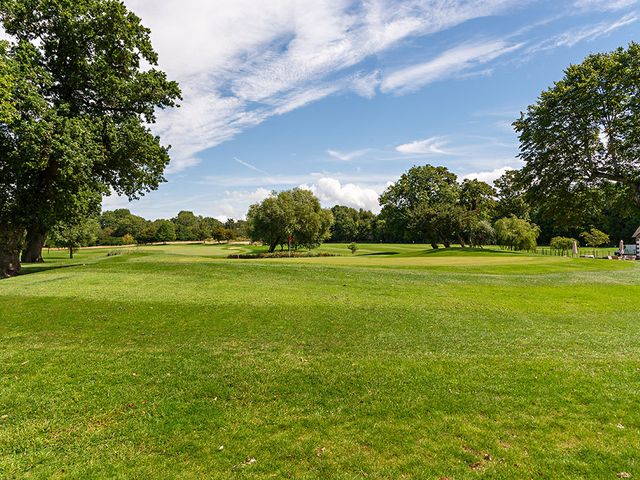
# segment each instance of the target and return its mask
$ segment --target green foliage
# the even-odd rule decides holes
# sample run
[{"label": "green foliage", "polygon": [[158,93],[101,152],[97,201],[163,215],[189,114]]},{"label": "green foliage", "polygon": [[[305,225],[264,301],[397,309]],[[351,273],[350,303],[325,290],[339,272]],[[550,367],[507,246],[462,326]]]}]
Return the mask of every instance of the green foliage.
[{"label": "green foliage", "polygon": [[232,230],[221,225],[214,227],[211,235],[212,239],[218,242],[229,241],[235,238],[235,232]]},{"label": "green foliage", "polygon": [[371,212],[363,209],[357,210],[353,208],[344,206],[336,205],[331,210],[334,218],[334,222],[331,228],[331,241],[337,242],[348,241],[373,241],[376,237],[376,216]]},{"label": "green foliage", "polygon": [[508,170],[500,177],[493,182],[497,191],[497,201],[495,211],[495,218],[503,218],[513,216],[527,220],[529,220],[531,209],[526,199],[526,189],[521,184],[522,182],[520,178],[521,173],[517,170]]},{"label": "green foliage", "polygon": [[539,227],[524,220],[513,216],[500,219],[495,223],[495,233],[497,242],[500,246],[514,250],[535,251],[537,244],[537,239],[539,235]]},{"label": "green foliage", "polygon": [[[378,224],[384,227],[385,237],[396,240],[400,238],[429,243],[436,249],[439,243],[449,247],[456,242],[463,246],[485,241],[486,236],[477,231],[479,222],[489,220],[494,214],[496,192],[491,186],[482,181],[466,179],[459,185],[456,176],[444,167],[434,167],[427,165],[422,167],[414,167],[402,176],[399,181],[389,187],[380,198],[382,210]],[[489,233],[485,227],[483,233]]]},{"label": "green foliage", "polygon": [[0,98],[5,99],[0,115],[0,157],[3,161],[0,170],[0,222],[45,233],[56,223],[66,222],[98,212],[102,196],[113,192],[134,198],[157,187],[163,180],[162,173],[169,160],[168,150],[152,132],[149,125],[155,122],[155,109],[174,106],[180,95],[179,87],[156,68],[158,58],[151,45],[149,30],[142,26],[138,17],[129,12],[123,3],[115,0],[84,0],[75,2],[52,0],[3,0],[0,4],[0,21],[2,28],[17,40],[0,45]]},{"label": "green foliage", "polygon": [[581,232],[581,236],[585,242],[587,246],[597,248],[610,243],[610,237],[605,233],[593,227],[590,231]]},{"label": "green foliage", "polygon": [[482,247],[486,245],[493,245],[496,240],[496,231],[488,220],[480,220],[473,223],[470,230],[470,243],[472,247]]},{"label": "green foliage", "polygon": [[134,237],[130,234],[125,234],[122,240],[125,245],[131,245],[136,243],[136,241]]},{"label": "green foliage", "polygon": [[147,220],[139,216],[134,215],[127,209],[115,209],[117,210],[103,212],[100,217],[100,224],[106,236],[122,237],[128,234],[137,239],[148,224]]},{"label": "green foliage", "polygon": [[158,242],[163,242],[163,243],[175,241],[176,239],[176,229],[174,225],[171,221],[165,220],[159,220],[155,222],[156,226],[156,230],[155,239]]},{"label": "green foliage", "polygon": [[621,48],[610,53],[601,53],[588,56],[581,64],[573,65],[566,69],[564,78],[542,93],[537,102],[528,109],[514,125],[520,139],[520,158],[526,162],[521,174],[521,184],[527,188],[527,197],[556,227],[579,228],[585,223],[584,216],[601,208],[603,187],[612,183],[625,187],[629,198],[640,204],[640,102],[638,92],[640,85],[640,45],[632,42],[627,49]]},{"label": "green foliage", "polygon": [[58,223],[51,230],[49,242],[51,246],[63,247],[69,249],[70,257],[73,258],[73,253],[78,247],[95,245],[100,231],[100,225],[97,219],[92,218],[86,219],[79,219],[73,222]]},{"label": "green foliage", "polygon": [[331,211],[322,209],[319,201],[310,191],[301,189],[294,189],[281,192],[266,199],[262,202],[251,206],[247,215],[248,228],[251,239],[255,241],[261,241],[269,246],[269,251],[273,252],[278,245],[289,245],[294,248],[305,247],[310,249],[318,246],[330,236],[330,228],[333,222],[333,217]]},{"label": "green foliage", "polygon": [[408,212],[410,220],[408,226],[415,238],[432,244],[433,248],[437,248],[438,244],[443,244],[448,248],[456,241],[464,246],[465,244],[464,237],[468,227],[471,215],[463,206],[446,203],[437,203],[433,204],[421,203]]},{"label": "green foliage", "polygon": [[355,242],[353,242],[348,245],[348,249],[350,250],[352,254],[355,254],[358,250],[359,247],[358,246]]},{"label": "green foliage", "polygon": [[558,236],[551,239],[550,244],[551,248],[559,251],[563,254],[572,251],[574,243],[578,243],[576,239],[565,237]]},{"label": "green foliage", "polygon": [[380,198],[382,209],[380,216],[385,223],[385,233],[388,238],[396,241],[411,240],[425,234],[420,227],[417,232],[409,226],[416,223],[416,215],[414,209],[430,210],[431,206],[435,204],[456,204],[459,198],[459,188],[456,175],[450,172],[444,167],[434,167],[429,165],[412,168],[401,176],[399,180],[387,188]]},{"label": "green foliage", "polygon": [[460,191],[459,202],[466,210],[476,212],[477,217],[484,220],[488,220],[492,218],[496,207],[496,190],[485,182],[474,179],[465,179],[460,185]]}]

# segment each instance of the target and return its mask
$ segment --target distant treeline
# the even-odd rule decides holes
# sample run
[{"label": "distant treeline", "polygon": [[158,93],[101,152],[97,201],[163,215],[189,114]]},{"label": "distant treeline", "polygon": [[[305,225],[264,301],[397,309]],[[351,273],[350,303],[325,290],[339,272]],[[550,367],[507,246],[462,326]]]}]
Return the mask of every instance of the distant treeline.
[{"label": "distant treeline", "polygon": [[474,231],[483,226],[496,243],[500,239],[488,229],[489,225],[494,228],[500,219],[517,218],[535,226],[539,232],[535,243],[548,246],[555,237],[573,238],[584,244],[589,244],[584,234],[593,230],[604,232],[610,237],[605,246],[617,246],[620,240],[629,241],[640,224],[640,211],[630,199],[627,189],[618,185],[608,184],[590,193],[598,199],[589,208],[573,209],[570,222],[565,221],[568,215],[559,218],[559,209],[541,208],[527,190],[520,185],[520,171],[509,171],[495,181],[493,186],[476,180],[465,180],[459,184],[456,177],[444,167],[427,166],[411,168],[381,196],[382,212],[377,215],[370,211],[335,205],[331,210],[334,218],[329,242],[444,243],[450,241],[457,243],[460,239],[468,243]]},{"label": "distant treeline", "polygon": [[215,218],[199,216],[190,211],[180,211],[175,217],[168,219],[149,220],[133,214],[126,208],[103,212],[100,216],[90,218],[80,224],[74,226],[74,230],[70,232],[68,227],[64,226],[60,229],[54,230],[47,240],[48,246],[68,246],[71,237],[75,246],[115,245],[144,244],[178,241],[200,241],[211,240],[220,242],[246,238],[246,221],[230,219],[224,222]]}]

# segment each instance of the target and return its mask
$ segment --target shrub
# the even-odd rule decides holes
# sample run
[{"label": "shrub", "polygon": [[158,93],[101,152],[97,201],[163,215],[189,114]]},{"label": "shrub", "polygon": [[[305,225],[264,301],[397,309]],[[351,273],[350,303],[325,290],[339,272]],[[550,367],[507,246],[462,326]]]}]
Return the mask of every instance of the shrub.
[{"label": "shrub", "polygon": [[585,242],[587,246],[595,248],[605,245],[610,243],[610,237],[605,233],[595,228],[593,228],[589,231],[582,232],[580,236],[582,237]]},{"label": "shrub", "polygon": [[122,255],[126,255],[136,253],[135,249],[120,248],[118,249],[114,249],[107,252],[107,257]]},{"label": "shrub", "polygon": [[279,252],[274,252],[270,253],[266,252],[262,253],[257,253],[231,254],[226,257],[230,259],[254,259],[277,258],[298,258],[321,257],[332,257],[337,255],[325,252],[306,252],[284,251]]},{"label": "shrub", "polygon": [[131,234],[127,233],[122,237],[122,241],[124,245],[131,245],[136,243],[135,239],[134,238]]},{"label": "shrub", "polygon": [[559,251],[563,254],[567,253],[573,249],[574,242],[578,243],[575,239],[566,237],[557,236],[552,238],[550,242],[550,246],[551,248]]},{"label": "shrub", "polygon": [[352,254],[355,254],[358,250],[359,247],[358,246],[355,242],[353,242],[348,245],[348,249],[350,250]]}]

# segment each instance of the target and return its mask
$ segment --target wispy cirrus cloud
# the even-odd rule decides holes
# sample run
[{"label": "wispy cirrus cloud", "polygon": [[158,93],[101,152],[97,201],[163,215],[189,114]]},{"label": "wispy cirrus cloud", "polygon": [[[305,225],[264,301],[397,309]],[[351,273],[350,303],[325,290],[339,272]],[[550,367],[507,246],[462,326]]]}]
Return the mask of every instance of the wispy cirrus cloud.
[{"label": "wispy cirrus cloud", "polygon": [[581,42],[594,40],[600,37],[606,36],[619,29],[637,22],[640,18],[637,13],[630,13],[619,18],[606,21],[585,27],[576,28],[545,40],[529,47],[526,52],[530,54],[562,47],[571,47]]},{"label": "wispy cirrus cloud", "polygon": [[365,2],[358,0],[281,0],[266,2],[250,0],[162,0],[125,0],[152,30],[152,37],[161,59],[161,67],[182,84],[184,99],[181,108],[162,112],[155,130],[173,147],[171,173],[199,163],[199,153],[230,139],[239,133],[276,115],[281,115],[338,92],[353,91],[365,97],[374,97],[382,79],[377,67],[372,70],[359,68],[364,60],[392,49],[405,40],[442,31],[472,19],[500,13],[519,2],[515,0],[371,0]]},{"label": "wispy cirrus cloud", "polygon": [[236,157],[233,157],[234,161],[254,171],[261,173],[265,175],[269,175],[269,173],[259,168],[248,162],[242,160]]},{"label": "wispy cirrus cloud", "polygon": [[361,149],[350,151],[345,152],[345,151],[332,150],[332,149],[327,150],[327,154],[332,157],[338,160],[345,161],[350,161],[356,158],[361,157],[371,151],[368,148],[366,149]]},{"label": "wispy cirrus cloud", "polygon": [[399,69],[385,76],[381,83],[381,91],[388,93],[406,93],[414,91],[428,84],[466,71],[474,67],[479,66],[512,52],[522,47],[523,43],[513,43],[503,40],[489,40],[476,43],[468,43],[454,47],[442,53],[431,60]]},{"label": "wispy cirrus cloud", "polygon": [[640,0],[574,0],[573,7],[581,10],[610,11],[619,10],[634,6],[640,3]]}]

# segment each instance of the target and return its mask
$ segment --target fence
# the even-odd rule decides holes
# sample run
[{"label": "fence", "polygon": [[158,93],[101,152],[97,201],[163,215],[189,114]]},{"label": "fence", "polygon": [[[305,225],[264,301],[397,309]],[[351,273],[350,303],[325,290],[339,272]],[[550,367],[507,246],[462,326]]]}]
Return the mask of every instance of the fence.
[{"label": "fence", "polygon": [[609,256],[615,256],[617,251],[613,249],[600,249],[578,248],[578,254],[574,256],[572,250],[565,250],[553,249],[549,247],[538,247],[535,253],[539,255],[548,256],[564,256],[569,257],[578,256],[576,257],[585,256],[592,256],[595,258],[605,258]]}]

